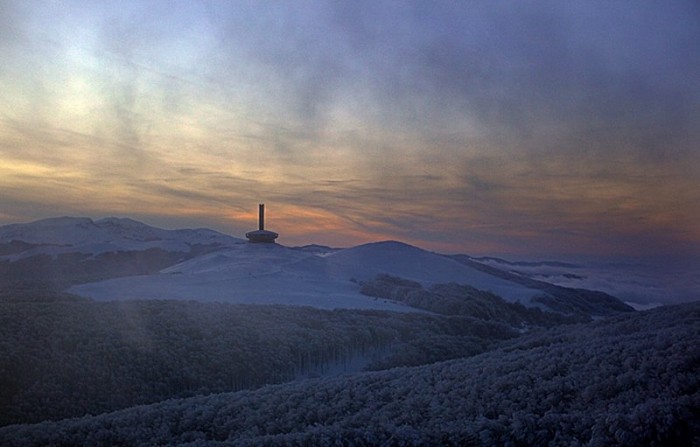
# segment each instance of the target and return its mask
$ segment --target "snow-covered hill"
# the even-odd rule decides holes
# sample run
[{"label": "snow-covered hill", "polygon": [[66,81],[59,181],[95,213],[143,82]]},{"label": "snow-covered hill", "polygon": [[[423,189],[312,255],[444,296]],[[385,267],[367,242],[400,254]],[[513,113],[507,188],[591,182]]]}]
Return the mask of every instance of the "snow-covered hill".
[{"label": "snow-covered hill", "polygon": [[700,327],[700,305],[693,303],[624,315],[585,325],[559,327],[521,337],[502,344],[500,348],[476,356],[421,366],[269,386],[257,390],[209,395],[142,406],[108,414],[54,422],[0,428],[0,442],[9,446],[78,445],[225,445],[229,446],[280,445],[590,445],[640,446],[695,445],[700,438],[700,376],[697,369],[700,356],[696,338]]},{"label": "snow-covered hill", "polygon": [[508,300],[530,304],[530,299],[542,292],[483,273],[445,257],[397,242],[385,242],[364,245],[339,251],[326,256],[320,256],[274,244],[241,244],[194,258],[163,270],[159,274],[121,278],[73,287],[70,292],[98,299],[170,298],[242,303],[307,305],[322,308],[368,308],[404,311],[411,309],[403,305],[375,299],[361,294],[358,282],[370,280],[378,274],[385,273],[414,280],[427,285],[448,282],[471,284],[477,288],[491,291]]},{"label": "snow-covered hill", "polygon": [[328,256],[329,269],[335,277],[347,278],[352,277],[365,281],[373,278],[380,272],[416,281],[424,285],[453,282],[470,285],[478,289],[492,292],[509,301],[518,301],[528,305],[531,298],[542,292],[482,272],[438,254],[430,252],[397,241],[388,241],[367,244],[340,251]]},{"label": "snow-covered hill", "polygon": [[[4,423],[32,422],[128,408],[122,412],[42,424],[0,428],[0,444],[17,445],[212,445],[351,444],[556,445],[682,445],[698,439],[697,348],[698,305],[611,316],[632,310],[606,293],[562,287],[493,265],[493,260],[438,254],[392,240],[343,249],[323,247],[290,248],[277,244],[252,244],[209,230],[162,230],[128,219],[59,218],[0,227],[0,378],[0,402]],[[162,402],[151,406],[129,407],[170,398],[237,390],[292,380],[360,357],[368,368],[386,371],[291,383],[244,392]],[[575,268],[569,265],[525,265],[517,268]],[[572,325],[594,316],[610,317],[585,325]],[[95,300],[79,299],[63,290]]]},{"label": "snow-covered hill", "polygon": [[[395,241],[377,242],[344,249],[313,246],[309,249],[284,247],[278,244],[253,244],[210,230],[163,230],[129,219],[108,218],[99,220],[63,217],[0,227],[0,273],[6,277],[49,280],[73,286],[69,292],[99,300],[152,299],[177,299],[237,303],[301,305],[322,308],[364,308],[402,311],[415,310],[405,305],[360,294],[360,285],[382,274],[413,280],[427,287],[435,284],[454,282],[491,292],[510,302],[552,310],[556,294],[473,266],[448,257]],[[569,309],[557,303],[559,311]]]},{"label": "snow-covered hill", "polygon": [[243,244],[206,254],[165,269],[156,274],[118,278],[75,286],[69,290],[73,293],[101,300],[144,299],[174,299],[256,304],[280,304],[308,306],[324,309],[344,308],[353,309],[361,308],[406,311],[414,310],[407,306],[362,295],[359,290],[359,286],[348,279],[343,280],[328,276],[325,259],[276,244]]},{"label": "snow-covered hill", "polygon": [[110,217],[94,221],[90,218],[76,217],[58,217],[22,224],[12,224],[0,227],[0,245],[8,247],[14,242],[20,242],[31,245],[28,249],[4,250],[6,254],[0,260],[15,260],[42,254],[55,256],[65,253],[82,253],[94,255],[111,252],[128,251],[141,251],[154,248],[170,251],[187,252],[195,245],[209,245],[230,246],[244,241],[207,229],[199,229],[167,230],[153,227],[131,219]]}]

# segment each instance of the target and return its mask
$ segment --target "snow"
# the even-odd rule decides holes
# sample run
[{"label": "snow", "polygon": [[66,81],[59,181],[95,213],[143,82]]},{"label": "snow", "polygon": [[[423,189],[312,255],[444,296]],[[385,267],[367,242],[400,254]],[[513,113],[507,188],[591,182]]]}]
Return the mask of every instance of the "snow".
[{"label": "snow", "polygon": [[638,310],[648,309],[658,305],[696,301],[700,296],[700,279],[697,274],[700,267],[700,256],[680,256],[657,259],[653,257],[626,258],[614,260],[597,260],[581,261],[575,264],[560,262],[510,262],[505,260],[492,258],[472,258],[477,262],[525,277],[565,287],[604,291],[622,300]]},{"label": "snow", "polygon": [[155,248],[159,248],[168,251],[188,252],[194,244],[209,244],[232,245],[245,241],[206,229],[166,230],[150,226],[131,219],[110,217],[94,221],[90,218],[76,217],[61,217],[41,220],[24,224],[13,224],[0,227],[0,243],[8,243],[14,240],[39,245],[18,255],[0,257],[11,261],[40,254],[56,255],[75,252],[91,254],[95,254],[122,251],[139,251]]},{"label": "snow", "polygon": [[274,303],[331,308],[363,308],[408,311],[406,306],[365,296],[360,293],[358,282],[369,280],[383,273],[416,281],[426,286],[438,283],[456,282],[492,292],[509,301],[532,305],[531,298],[543,292],[480,271],[444,256],[395,241],[378,242],[345,249],[291,249],[278,244],[253,244],[210,230],[163,230],[129,219],[111,217],[94,221],[89,218],[60,217],[23,224],[0,226],[0,243],[22,241],[38,245],[23,252],[0,257],[0,261],[13,261],[39,254],[86,253],[96,256],[104,253],[124,251],[139,251],[156,248],[172,252],[190,252],[195,244],[219,245],[220,249],[191,259],[152,275],[120,278],[71,287],[70,292],[100,300],[147,299],[172,299],[270,304]]},{"label": "snow", "polygon": [[356,282],[370,279],[380,273],[386,273],[418,281],[426,285],[451,281],[470,284],[478,288],[492,291],[510,300],[527,302],[529,298],[541,292],[482,273],[444,257],[408,245],[395,242],[383,242],[346,249],[324,257],[274,244],[241,244],[197,257],[165,269],[157,275],[121,278],[72,287],[70,292],[102,300],[137,299],[176,299],[240,303],[301,305],[327,309],[340,308],[363,308],[399,311],[412,311],[407,306],[362,295]]},{"label": "snow", "polygon": [[250,244],[246,243],[204,255],[166,269],[159,274],[121,278],[71,287],[70,292],[102,300],[137,299],[173,299],[258,304],[281,304],[307,306],[325,309],[346,308],[360,308],[399,311],[415,311],[407,306],[366,296],[359,293],[359,287],[352,281],[328,277],[322,263],[309,262],[304,264],[309,268],[299,269],[296,265],[309,259],[323,260],[312,255],[275,244]]},{"label": "snow", "polygon": [[340,251],[327,257],[332,275],[352,277],[362,280],[368,280],[380,273],[384,273],[419,282],[425,286],[435,284],[453,282],[470,285],[478,289],[490,291],[512,302],[519,301],[527,304],[531,298],[541,292],[485,273],[438,254],[432,253],[397,241],[387,241],[368,244]]},{"label": "snow", "polygon": [[629,301],[625,301],[625,303],[633,308],[638,311],[644,311],[656,308],[664,305],[665,304],[659,303],[644,303],[646,304]]},{"label": "snow", "polygon": [[[633,313],[588,324],[562,326],[521,336],[475,356],[422,365],[271,385],[252,390],[168,400],[96,416],[0,427],[0,443],[10,446],[43,445],[435,445],[696,445],[698,430],[697,410],[700,404],[697,337],[700,326],[700,302]],[[153,383],[168,379],[167,370],[153,372]]]}]

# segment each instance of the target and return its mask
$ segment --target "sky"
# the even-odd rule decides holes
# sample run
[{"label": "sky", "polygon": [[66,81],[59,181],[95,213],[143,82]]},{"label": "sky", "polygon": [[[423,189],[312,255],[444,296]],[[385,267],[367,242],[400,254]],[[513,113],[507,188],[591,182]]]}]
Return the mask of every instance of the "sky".
[{"label": "sky", "polygon": [[598,257],[700,257],[700,5],[697,1],[303,1],[0,1],[0,225],[57,216],[130,217],[164,228],[210,227],[238,237],[257,227],[257,203],[266,202],[268,229],[279,232],[284,245],[322,244],[341,247],[391,238],[441,252],[537,258]]}]

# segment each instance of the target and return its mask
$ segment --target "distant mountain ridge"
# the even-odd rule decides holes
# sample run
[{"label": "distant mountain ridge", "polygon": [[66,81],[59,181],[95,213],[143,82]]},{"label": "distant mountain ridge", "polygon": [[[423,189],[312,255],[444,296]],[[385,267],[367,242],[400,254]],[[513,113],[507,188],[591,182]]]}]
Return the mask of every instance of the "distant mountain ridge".
[{"label": "distant mountain ridge", "polygon": [[344,248],[339,248],[316,244],[309,244],[304,246],[294,247],[289,247],[296,250],[297,250],[322,256],[334,253]]},{"label": "distant mountain ridge", "polygon": [[[168,230],[154,227],[132,219],[111,217],[95,220],[85,217],[59,217],[40,220],[23,224],[11,224],[0,227],[0,245],[5,245],[15,241],[38,245],[66,246],[81,249],[99,249],[97,244],[106,244],[116,249],[127,249],[142,248],[135,243],[151,243],[160,242],[162,246],[168,241],[176,247],[180,244],[215,244],[228,245],[244,241],[209,229],[188,229]],[[159,244],[151,244],[148,248]]]},{"label": "distant mountain ridge", "polygon": [[360,293],[360,284],[374,279],[377,275],[386,274],[415,281],[425,286],[447,283],[463,284],[492,293],[508,301],[556,312],[601,315],[632,310],[613,297],[598,292],[576,291],[510,274],[475,261],[467,256],[445,256],[396,241],[374,242],[344,249],[313,245],[297,248],[288,248],[279,244],[249,244],[242,240],[208,229],[164,230],[130,219],[113,217],[96,220],[83,217],[60,217],[23,224],[0,226],[0,285],[18,281],[49,281],[76,294],[101,300],[144,299],[176,299],[264,304],[308,305],[323,308],[376,308],[396,310],[412,310],[407,305],[368,297]]},{"label": "distant mountain ridge", "polygon": [[208,229],[198,229],[168,230],[150,226],[132,219],[111,217],[95,220],[84,217],[57,217],[26,223],[0,226],[0,286],[25,282],[41,282],[45,284],[54,284],[56,288],[63,288],[69,285],[116,277],[153,273],[190,257],[224,247],[242,243],[242,240]]},{"label": "distant mountain ridge", "polygon": [[574,268],[580,267],[579,265],[567,262],[557,261],[510,261],[502,258],[487,256],[475,257],[463,255],[475,261],[483,263],[492,263],[501,264],[507,266],[516,266],[520,267],[524,266],[528,267],[545,266],[557,267]]}]

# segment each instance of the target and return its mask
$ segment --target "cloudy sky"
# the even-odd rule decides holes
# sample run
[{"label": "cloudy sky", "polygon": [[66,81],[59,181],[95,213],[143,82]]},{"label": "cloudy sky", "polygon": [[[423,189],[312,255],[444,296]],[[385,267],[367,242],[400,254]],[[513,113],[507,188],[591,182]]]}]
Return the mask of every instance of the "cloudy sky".
[{"label": "cloudy sky", "polygon": [[695,255],[700,252],[700,4],[695,1],[284,1],[0,1],[0,225],[55,216],[127,216],[166,228],[210,227],[238,236],[256,226],[257,202],[267,203],[269,225],[286,245],[314,243],[342,246],[393,238],[438,251],[531,257]]}]

